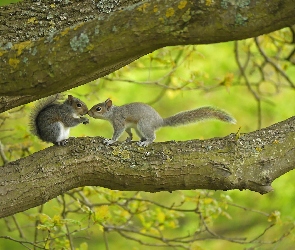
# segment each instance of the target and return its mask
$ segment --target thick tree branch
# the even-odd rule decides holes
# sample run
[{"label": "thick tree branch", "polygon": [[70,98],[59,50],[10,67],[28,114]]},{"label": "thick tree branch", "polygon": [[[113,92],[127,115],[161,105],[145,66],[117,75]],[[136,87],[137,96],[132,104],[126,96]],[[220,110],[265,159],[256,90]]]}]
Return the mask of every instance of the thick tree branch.
[{"label": "thick tree branch", "polygon": [[1,168],[0,183],[0,217],[11,215],[28,209],[44,203],[53,198],[75,187],[88,186],[99,186],[121,190],[140,190],[150,192],[197,189],[199,188],[216,190],[247,189],[262,193],[266,193],[272,190],[271,183],[275,179],[294,168],[295,164],[294,154],[295,150],[295,116],[287,120],[267,128],[239,136],[232,134],[223,138],[216,138],[202,141],[196,140],[185,142],[174,142],[154,143],[146,148],[139,147],[135,144],[118,143],[113,146],[106,146],[102,144],[102,138],[81,138],[71,139],[66,147],[53,146],[22,159],[7,164]]},{"label": "thick tree branch", "polygon": [[[256,36],[295,24],[295,7],[294,0],[278,1],[259,0],[253,1],[229,1],[220,0],[214,1],[156,0],[148,0],[133,4],[139,1],[127,1],[123,9],[107,14],[98,12],[95,1],[87,1],[80,9],[81,1],[68,1],[74,4],[54,2],[54,5],[48,3],[46,8],[37,1],[24,1],[20,7],[30,9],[26,12],[25,21],[23,15],[10,15],[10,13],[18,13],[20,8],[18,4],[0,9],[0,37],[4,37],[0,45],[0,96],[0,112],[42,97],[55,93],[67,90],[103,76],[118,69],[143,55],[165,46],[185,44],[203,44],[242,39]],[[10,27],[12,18],[18,17],[23,26],[17,25],[14,31],[19,39],[9,40]],[[38,26],[46,21],[50,21],[48,29]],[[45,13],[46,19],[39,20],[40,13]],[[24,36],[19,36],[20,33],[29,35],[24,41]],[[72,20],[76,14],[78,22]],[[84,11],[88,14],[83,16]],[[82,22],[80,16],[84,17]],[[27,32],[34,30],[37,32]]]}]

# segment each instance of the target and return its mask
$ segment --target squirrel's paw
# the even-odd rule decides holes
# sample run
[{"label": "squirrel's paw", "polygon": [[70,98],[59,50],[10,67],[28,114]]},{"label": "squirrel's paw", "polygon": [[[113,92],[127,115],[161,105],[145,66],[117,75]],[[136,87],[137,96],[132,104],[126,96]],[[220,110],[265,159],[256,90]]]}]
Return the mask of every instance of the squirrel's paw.
[{"label": "squirrel's paw", "polygon": [[127,137],[125,141],[126,143],[130,143],[132,141],[132,137]]},{"label": "squirrel's paw", "polygon": [[83,117],[83,120],[85,120],[81,123],[85,124],[89,124],[89,119],[85,117]]},{"label": "squirrel's paw", "polygon": [[65,146],[68,142],[68,140],[63,140],[61,141],[56,142],[53,144],[60,146]]},{"label": "squirrel's paw", "polygon": [[150,143],[151,142],[145,141],[138,141],[137,144],[142,147],[147,147]]},{"label": "squirrel's paw", "polygon": [[105,139],[103,142],[104,144],[109,145],[113,144],[115,141],[111,139]]}]

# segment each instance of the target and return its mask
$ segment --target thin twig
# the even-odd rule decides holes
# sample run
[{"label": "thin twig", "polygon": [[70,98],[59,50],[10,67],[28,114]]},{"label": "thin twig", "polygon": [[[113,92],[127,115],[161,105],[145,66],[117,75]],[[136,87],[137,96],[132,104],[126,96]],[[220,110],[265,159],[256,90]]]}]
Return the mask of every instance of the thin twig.
[{"label": "thin twig", "polygon": [[262,124],[261,119],[262,121],[261,101],[260,97],[257,94],[253,89],[251,85],[245,72],[245,67],[242,66],[239,58],[238,45],[238,41],[235,41],[235,58],[240,71],[242,75],[245,80],[246,85],[248,89],[255,99],[257,103],[258,117],[258,129],[260,129]]},{"label": "thin twig", "polygon": [[16,215],[12,215],[12,218],[14,222],[19,233],[19,237],[21,238],[25,238],[24,234],[21,227],[20,226],[15,216]]},{"label": "thin twig", "polygon": [[28,249],[31,249],[27,246],[26,245],[26,244],[29,245],[33,246],[39,249],[46,249],[45,247],[41,247],[38,245],[29,241],[19,240],[13,238],[9,236],[0,236],[0,238],[5,239],[6,239],[19,243]]},{"label": "thin twig", "polygon": [[258,40],[258,37],[254,38],[255,43],[260,53],[266,62],[272,66],[276,71],[280,73],[280,75],[284,77],[287,82],[289,83],[292,88],[295,88],[295,86],[291,79],[288,76],[278,65],[269,58],[261,47]]},{"label": "thin twig", "polygon": [[4,147],[1,141],[0,142],[0,155],[2,159],[3,163],[3,165],[5,165],[9,163],[8,159],[7,159],[5,154],[4,151]]},{"label": "thin twig", "polygon": [[[74,250],[74,246],[72,237],[71,236],[69,228],[67,223],[65,223],[66,232],[66,236],[68,239],[70,247],[71,250]],[[62,216],[64,220],[65,218],[66,220],[66,209],[67,207],[64,194],[62,195],[61,196],[63,204]]]},{"label": "thin twig", "polygon": [[[38,225],[40,222],[40,220],[38,219],[36,219],[35,224],[34,240],[34,242],[35,244],[38,240],[38,234],[39,230],[38,229]],[[41,214],[43,210],[44,205],[42,204],[43,205],[39,206],[38,212],[40,213],[38,214]],[[36,248],[34,245],[34,250],[36,250]]]},{"label": "thin twig", "polygon": [[107,230],[105,227],[103,231],[103,236],[105,244],[106,250],[109,250],[109,248],[107,236]]}]

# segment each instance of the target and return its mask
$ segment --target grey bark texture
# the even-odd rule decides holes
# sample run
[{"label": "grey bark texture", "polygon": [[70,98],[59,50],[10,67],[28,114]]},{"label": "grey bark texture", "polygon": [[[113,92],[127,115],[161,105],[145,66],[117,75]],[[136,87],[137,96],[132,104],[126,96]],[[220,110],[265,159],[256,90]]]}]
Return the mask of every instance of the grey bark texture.
[{"label": "grey bark texture", "polygon": [[139,147],[135,142],[130,144],[119,142],[112,146],[106,146],[102,144],[103,139],[99,137],[92,138],[90,137],[70,139],[68,145],[64,147],[58,146],[53,146],[16,161],[7,164],[1,167],[0,184],[0,217],[8,216],[42,204],[55,197],[75,187],[90,186],[100,186],[116,190],[138,190],[150,192],[198,189],[226,190],[233,189],[248,189],[263,194],[272,191],[271,184],[273,180],[294,168],[295,164],[295,116],[287,120],[248,134],[232,134],[223,138],[215,138],[207,140],[195,140],[183,142],[172,142],[154,143],[146,148]]},{"label": "grey bark texture", "polygon": [[98,1],[36,1],[30,0],[0,8],[0,112],[52,94],[70,89],[106,75],[116,70],[142,56],[164,46],[191,44],[204,44],[229,41],[253,37],[295,24],[295,0],[275,1],[262,0],[251,1],[247,0],[233,1],[224,0],[208,1],[165,0],[135,1],[122,1],[120,5],[114,5],[113,9],[100,6]]}]

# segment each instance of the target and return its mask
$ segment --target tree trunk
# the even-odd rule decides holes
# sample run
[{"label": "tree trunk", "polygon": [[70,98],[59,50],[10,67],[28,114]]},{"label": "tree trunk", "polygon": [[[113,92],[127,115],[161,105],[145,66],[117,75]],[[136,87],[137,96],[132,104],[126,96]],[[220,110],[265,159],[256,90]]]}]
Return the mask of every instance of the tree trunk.
[{"label": "tree trunk", "polygon": [[0,112],[58,92],[64,91],[83,84],[108,74],[144,55],[164,46],[175,45],[216,43],[253,37],[295,24],[295,0],[278,1],[260,0],[252,1],[248,0],[232,1],[227,0],[203,1],[169,0],[122,1],[123,4],[112,9],[100,6],[98,1],[47,1],[36,1],[32,0],[6,6],[0,8]]},{"label": "tree trunk", "polygon": [[295,116],[287,120],[254,132],[240,135],[232,134],[226,137],[206,140],[195,140],[184,142],[172,142],[154,143],[146,148],[139,147],[134,143],[130,144],[117,142],[114,146],[106,146],[102,144],[102,138],[97,137],[93,138],[88,137],[82,138],[70,139],[67,146],[53,146],[16,161],[8,164],[1,168],[0,183],[0,217],[8,216],[42,204],[55,197],[75,187],[88,186],[99,186],[117,190],[138,190],[150,192],[197,189],[227,190],[232,189],[247,189],[261,193],[266,193],[272,190],[271,183],[275,179],[294,168],[295,164],[295,143],[294,139],[295,133]]}]

